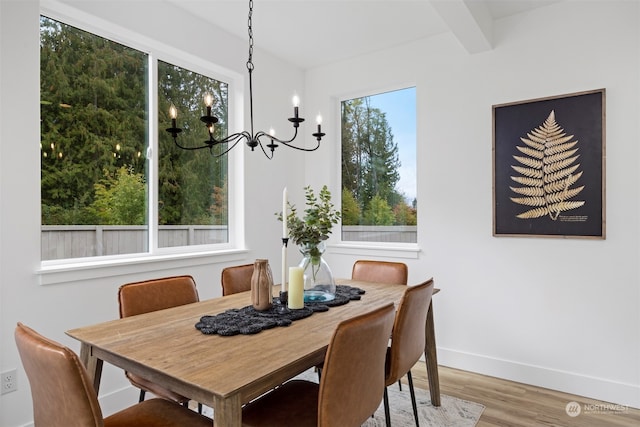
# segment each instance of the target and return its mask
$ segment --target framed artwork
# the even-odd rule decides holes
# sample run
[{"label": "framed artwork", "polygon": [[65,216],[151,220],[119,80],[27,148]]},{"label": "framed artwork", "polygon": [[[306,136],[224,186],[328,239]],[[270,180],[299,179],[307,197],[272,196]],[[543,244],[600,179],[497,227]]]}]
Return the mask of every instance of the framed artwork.
[{"label": "framed artwork", "polygon": [[605,89],[595,90],[492,106],[493,131],[493,236],[501,236],[580,238],[605,239]]}]

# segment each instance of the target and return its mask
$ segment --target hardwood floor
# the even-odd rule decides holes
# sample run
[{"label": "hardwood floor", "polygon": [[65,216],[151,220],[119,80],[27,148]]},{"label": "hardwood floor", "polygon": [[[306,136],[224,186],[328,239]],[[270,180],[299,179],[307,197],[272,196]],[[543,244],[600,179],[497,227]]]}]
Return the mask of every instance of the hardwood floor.
[{"label": "hardwood floor", "polygon": [[[617,405],[556,391],[440,366],[439,373],[441,393],[483,404],[485,408],[477,427],[507,426],[512,427],[530,427],[547,426],[570,427],[640,427],[640,410]],[[425,364],[422,360],[412,370],[414,385],[423,389],[428,389]],[[569,402],[576,402],[580,404],[580,414],[574,417],[567,416],[566,407]]]}]

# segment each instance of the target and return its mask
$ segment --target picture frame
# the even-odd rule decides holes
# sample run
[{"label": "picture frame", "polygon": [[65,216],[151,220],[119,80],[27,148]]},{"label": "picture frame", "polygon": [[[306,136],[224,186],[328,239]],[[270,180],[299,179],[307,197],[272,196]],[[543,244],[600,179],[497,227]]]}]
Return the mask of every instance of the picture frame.
[{"label": "picture frame", "polygon": [[577,238],[605,239],[605,165],[606,89],[587,91],[496,105],[492,105],[493,135],[492,149],[493,159],[493,236]]}]

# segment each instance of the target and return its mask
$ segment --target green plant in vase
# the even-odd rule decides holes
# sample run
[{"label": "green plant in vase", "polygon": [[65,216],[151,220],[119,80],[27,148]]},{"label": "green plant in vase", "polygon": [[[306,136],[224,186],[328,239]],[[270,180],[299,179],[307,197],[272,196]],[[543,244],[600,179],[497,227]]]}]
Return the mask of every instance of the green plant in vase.
[{"label": "green plant in vase", "polygon": [[[332,226],[340,221],[340,212],[336,210],[331,202],[331,194],[326,185],[321,188],[317,195],[310,186],[305,187],[305,206],[304,215],[300,217],[295,205],[288,204],[290,210],[286,217],[289,237],[292,242],[299,246],[305,258],[301,264],[307,271],[310,267],[312,278],[312,286],[323,285],[332,286],[335,294],[335,285],[329,269],[321,258],[324,251],[324,243],[332,232]],[[323,268],[323,263],[328,273],[330,283],[315,283],[319,280],[324,280],[318,277]],[[282,213],[278,213],[278,220],[283,220]]]}]

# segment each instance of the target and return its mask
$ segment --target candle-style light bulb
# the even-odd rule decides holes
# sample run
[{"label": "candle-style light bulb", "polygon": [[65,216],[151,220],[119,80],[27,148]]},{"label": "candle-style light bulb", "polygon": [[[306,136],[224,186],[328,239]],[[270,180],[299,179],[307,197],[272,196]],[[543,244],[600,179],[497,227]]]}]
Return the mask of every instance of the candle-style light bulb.
[{"label": "candle-style light bulb", "polygon": [[172,121],[172,128],[176,128],[177,109],[176,108],[174,104],[171,104],[170,108],[169,109],[169,114]]},{"label": "candle-style light bulb", "polygon": [[300,100],[297,94],[295,94],[292,99],[292,101],[294,108],[294,118],[297,119],[299,118],[299,108]]},{"label": "candle-style light bulb", "polygon": [[[211,116],[212,107],[213,103],[213,96],[210,92],[206,92],[204,96],[204,101],[206,108],[206,114],[207,116]],[[212,132],[211,128],[209,132]]]},{"label": "candle-style light bulb", "polygon": [[204,96],[204,102],[207,107],[211,107],[213,104],[213,96],[210,92],[206,92]]},{"label": "candle-style light bulb", "polygon": [[320,133],[321,133],[322,116],[319,113],[316,118],[317,128],[317,132]]},{"label": "candle-style light bulb", "polygon": [[269,134],[271,137],[275,137],[276,132],[275,132],[274,128],[271,127],[269,130]]}]

